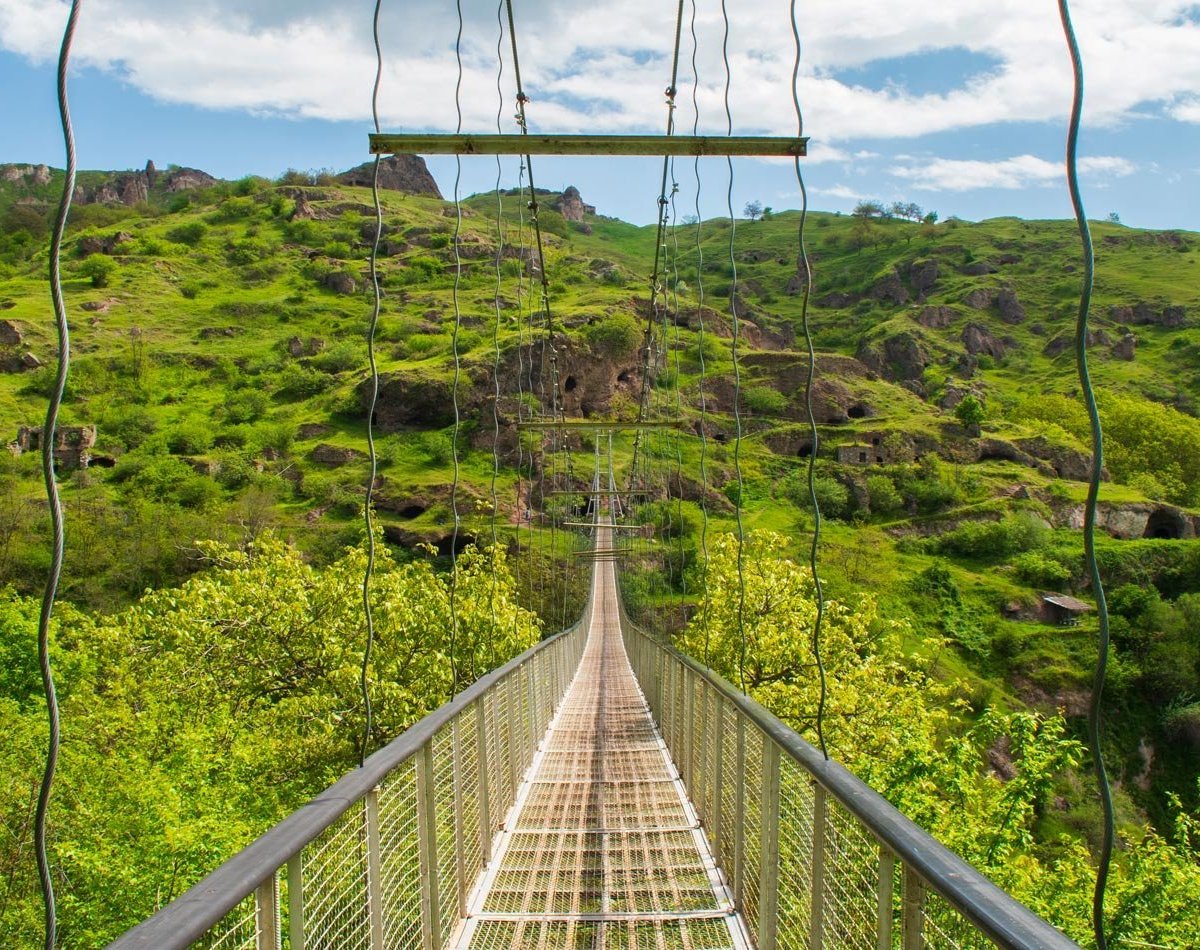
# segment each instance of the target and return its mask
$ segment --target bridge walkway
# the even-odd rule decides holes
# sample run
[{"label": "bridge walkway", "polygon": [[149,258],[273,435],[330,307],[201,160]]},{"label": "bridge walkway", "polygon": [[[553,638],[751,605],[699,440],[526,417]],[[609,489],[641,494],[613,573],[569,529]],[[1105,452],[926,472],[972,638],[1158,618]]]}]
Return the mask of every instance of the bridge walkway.
[{"label": "bridge walkway", "polygon": [[[468,911],[448,945],[458,948],[685,948],[689,950],[742,950],[750,945],[729,890],[630,665],[621,635],[612,560],[597,559],[586,646],[577,672],[534,757],[497,840],[494,859],[478,879],[468,902]],[[611,548],[611,530],[600,525],[595,547],[600,550]]]}]

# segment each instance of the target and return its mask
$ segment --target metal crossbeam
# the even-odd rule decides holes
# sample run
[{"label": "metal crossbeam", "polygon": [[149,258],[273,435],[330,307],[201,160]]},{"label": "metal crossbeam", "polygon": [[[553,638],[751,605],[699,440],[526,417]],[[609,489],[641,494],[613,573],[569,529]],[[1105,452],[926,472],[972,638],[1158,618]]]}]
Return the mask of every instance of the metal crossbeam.
[{"label": "metal crossbeam", "polygon": [[591,430],[595,429],[613,431],[666,429],[675,430],[683,428],[680,423],[671,421],[639,422],[621,422],[586,420],[560,420],[558,421],[532,421],[518,422],[515,427],[519,430],[578,429]]},{"label": "metal crossbeam", "polygon": [[376,133],[370,135],[370,153],[377,154],[514,155],[723,157],[728,156],[769,157],[804,157],[807,153],[807,138],[795,137],[731,136],[591,135],[405,133]]}]

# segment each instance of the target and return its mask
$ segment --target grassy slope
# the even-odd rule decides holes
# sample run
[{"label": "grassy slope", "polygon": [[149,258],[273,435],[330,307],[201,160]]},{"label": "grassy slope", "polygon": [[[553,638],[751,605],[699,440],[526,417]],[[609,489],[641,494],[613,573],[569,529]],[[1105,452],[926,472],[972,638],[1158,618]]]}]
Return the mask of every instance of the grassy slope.
[{"label": "grassy slope", "polygon": [[[172,454],[205,463],[260,465],[241,480],[198,474],[176,502],[196,517],[178,531],[238,534],[251,522],[274,523],[319,557],[357,534],[355,515],[366,471],[362,460],[327,469],[309,456],[319,442],[364,449],[364,417],[356,390],[364,375],[363,333],[370,308],[364,277],[369,194],[359,189],[315,188],[308,195],[322,220],[290,221],[296,191],[249,187],[241,197],[213,194],[181,211],[129,217],[89,231],[102,235],[128,232],[108,287],[96,288],[78,274],[79,257],[68,259],[66,289],[76,358],[64,422],[100,423],[99,451],[117,459],[117,467],[68,480],[64,489],[77,526],[101,509],[119,511],[146,489],[137,466]],[[1071,329],[1078,290],[1077,245],[1068,223],[1007,220],[927,226],[883,221],[867,230],[850,218],[815,213],[808,224],[817,300],[835,291],[856,298],[844,306],[811,308],[818,349],[853,356],[861,341],[907,331],[935,356],[923,376],[927,400],[884,380],[846,376],[840,381],[871,408],[871,417],[824,429],[826,445],[884,430],[943,441],[952,420],[936,403],[947,382],[965,383],[957,363],[966,322],[986,323],[1011,351],[969,380],[988,401],[988,433],[1015,437],[1038,432],[1002,412],[1030,391],[1073,392],[1076,385],[1069,355],[1044,356],[1046,342]],[[452,237],[457,221],[445,204],[430,198],[385,194],[389,237],[403,248],[381,262],[385,298],[378,340],[381,371],[449,379],[453,303],[461,310],[460,348],[464,366],[491,366],[495,275],[487,249],[495,238],[494,195],[467,200],[459,240],[484,251],[468,256],[455,290]],[[986,637],[982,649],[947,652],[946,667],[973,682],[973,700],[1019,701],[1015,681],[1054,701],[1084,688],[1091,651],[1088,625],[1066,635],[1056,628],[999,619],[999,606],[1034,594],[1002,563],[957,559],[948,568]],[[731,373],[727,310],[735,263],[741,315],[763,329],[790,332],[799,324],[801,298],[785,289],[796,268],[796,213],[737,224],[731,265],[729,221],[705,222],[700,233],[705,269],[698,275],[692,231],[680,239],[681,307],[695,304],[702,289],[709,307],[707,364],[709,392]],[[638,316],[652,254],[654,230],[596,217],[588,235],[547,218],[560,233],[547,236],[554,318],[583,347],[586,323],[620,312]],[[1107,310],[1141,301],[1200,308],[1199,237],[1187,233],[1175,239],[1097,223],[1098,271],[1094,325],[1118,337]],[[823,556],[833,595],[870,585],[895,611],[916,617],[919,630],[940,622],[908,585],[935,560],[917,546],[896,547],[895,536],[921,521],[896,512],[828,526]],[[772,410],[746,413],[741,462],[747,485],[745,523],[802,537],[808,522],[796,484],[805,460],[769,451],[762,430],[796,428],[797,394],[788,391],[784,420]],[[1141,394],[1191,409],[1200,393],[1195,364],[1200,328],[1137,327],[1137,359],[1129,364],[1096,347],[1092,368],[1099,387]],[[418,430],[380,438],[384,485],[435,500],[415,519],[382,511],[383,523],[435,540],[449,532],[447,443]],[[961,507],[949,521],[1023,507],[1044,514],[1052,480],[1012,462],[992,461],[947,469],[941,476],[958,484]],[[43,281],[44,256],[0,269],[0,315],[24,327],[27,348],[49,364],[54,352]],[[77,571],[100,571],[101,579],[75,576],[67,592],[99,604],[115,603],[138,591],[116,552],[105,558],[81,549],[95,539],[81,527],[75,533]],[[7,429],[41,420],[48,370],[0,376],[0,418]],[[492,453],[485,439],[462,459],[466,529],[487,535]],[[921,304],[881,303],[870,290],[895,271],[906,284],[912,261],[938,260],[938,281]],[[500,344],[506,350],[521,340],[532,291],[518,286],[519,262],[505,262]],[[1013,288],[1029,315],[1016,327],[961,303],[971,289]],[[686,415],[698,415],[697,334],[682,329],[670,364],[678,370]],[[9,493],[32,499],[38,493],[33,457],[9,462]],[[708,444],[709,482],[718,489],[734,480],[732,446]],[[953,306],[958,314],[945,330],[919,327],[913,316],[932,304]],[[519,200],[505,198],[506,242],[522,244]],[[325,274],[344,271],[356,277],[357,292],[342,296],[321,285]],[[995,502],[996,491],[1017,483],[1029,484],[1035,496],[1029,503]],[[998,260],[1015,256],[995,274],[973,277],[960,273],[965,263]],[[686,472],[698,479],[699,440],[680,445]],[[30,585],[40,561],[30,552],[11,576]],[[503,503],[514,495],[515,471],[506,466],[497,485]],[[573,462],[576,472],[590,472],[591,445],[579,444]],[[1108,484],[1105,499],[1140,500],[1136,490]],[[181,225],[205,226],[195,246],[179,242]],[[746,387],[773,385],[769,370],[750,369]],[[465,421],[488,433],[492,414],[484,408]],[[713,507],[713,530],[731,527],[730,512]],[[1124,738],[1126,748],[1154,724],[1146,717]],[[1052,490],[1078,500],[1083,486],[1073,482]],[[658,436],[650,448],[673,456],[675,445]],[[298,429],[317,422],[328,430],[306,439]],[[630,440],[617,438],[618,461],[629,459]],[[986,646],[1000,638],[1008,645],[1002,658]],[[686,503],[687,518],[699,522],[699,506]]]}]

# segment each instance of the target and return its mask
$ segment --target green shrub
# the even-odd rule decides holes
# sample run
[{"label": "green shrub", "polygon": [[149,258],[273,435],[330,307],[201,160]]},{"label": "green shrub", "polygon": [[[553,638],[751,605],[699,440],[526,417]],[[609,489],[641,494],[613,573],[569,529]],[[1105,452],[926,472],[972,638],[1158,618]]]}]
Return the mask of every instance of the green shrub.
[{"label": "green shrub", "polygon": [[582,332],[597,354],[616,360],[624,359],[636,353],[643,341],[643,332],[637,320],[629,313],[615,312],[585,327]]},{"label": "green shrub", "polygon": [[770,386],[753,386],[743,390],[743,400],[748,409],[757,413],[772,415],[777,415],[787,407],[787,397]]},{"label": "green shrub", "polygon": [[208,422],[188,420],[174,427],[168,434],[168,448],[173,454],[180,455],[202,454],[208,451],[213,445],[214,433],[212,427]]},{"label": "green shrub", "polygon": [[80,275],[90,280],[92,286],[96,288],[102,288],[108,285],[111,277],[117,268],[116,264],[111,258],[101,254],[92,254],[83,261],[79,268]]},{"label": "green shrub", "polygon": [[904,499],[889,476],[881,474],[867,476],[867,485],[871,508],[872,512],[879,514],[892,514],[901,510],[904,504]]},{"label": "green shrub", "polygon": [[1017,578],[1029,586],[1045,589],[1059,589],[1071,579],[1071,572],[1067,567],[1058,561],[1038,551],[1028,551],[1015,557],[1012,562]]},{"label": "green shrub", "polygon": [[204,223],[199,221],[193,221],[174,227],[166,232],[167,241],[194,247],[203,239],[208,229]]}]

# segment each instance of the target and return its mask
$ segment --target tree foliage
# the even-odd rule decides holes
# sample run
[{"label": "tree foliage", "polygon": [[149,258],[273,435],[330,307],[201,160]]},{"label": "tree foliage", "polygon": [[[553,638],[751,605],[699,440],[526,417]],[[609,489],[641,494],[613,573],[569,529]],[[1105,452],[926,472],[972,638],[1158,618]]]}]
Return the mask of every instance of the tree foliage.
[{"label": "tree foliage", "polygon": [[[851,602],[827,601],[820,649],[828,680],[824,731],[832,754],[909,816],[1019,899],[1086,946],[1090,944],[1090,905],[1094,871],[1086,845],[1066,837],[1048,846],[1036,842],[1035,831],[1052,806],[1061,776],[1082,764],[1085,750],[1069,733],[1063,716],[987,708],[974,718],[962,716],[964,687],[938,674],[939,639],[925,638],[925,651],[909,657],[901,647],[907,628],[886,617],[868,594]],[[740,590],[736,539],[728,534],[710,542],[709,597],[683,633],[681,646],[735,683],[744,682],[750,694],[810,739],[814,739],[819,695],[818,669],[810,637],[817,610],[811,573],[785,556],[786,539],[771,532],[749,534],[743,554],[745,589],[743,643],[738,621]],[[1168,838],[1149,830],[1119,855],[1107,898],[1110,940],[1184,946],[1194,938],[1193,908],[1200,902],[1200,820],[1186,814],[1176,800],[1174,833]]]},{"label": "tree foliage", "polygon": [[[203,546],[211,568],[177,588],[153,591],[120,615],[90,620],[63,607],[55,637],[64,727],[60,775],[51,812],[53,860],[59,878],[63,946],[100,946],[168,900],[357,762],[357,745],[364,722],[358,682],[364,638],[360,601],[365,552],[354,547],[323,571],[306,564],[297,551],[267,534],[243,551],[214,543]],[[452,611],[450,580],[425,561],[395,564],[380,546],[372,595],[377,638],[370,675],[374,719],[373,748],[385,743],[482,672],[530,645],[538,635],[534,616],[516,605],[514,583],[501,548],[465,550],[459,560]],[[37,604],[8,593],[0,597],[0,656],[7,662],[0,682],[0,821],[6,833],[0,847],[0,927],[7,945],[32,945],[40,926],[31,843],[33,796],[44,750],[45,728],[33,662]]]}]

